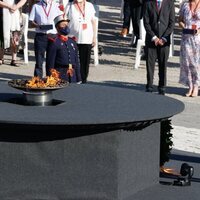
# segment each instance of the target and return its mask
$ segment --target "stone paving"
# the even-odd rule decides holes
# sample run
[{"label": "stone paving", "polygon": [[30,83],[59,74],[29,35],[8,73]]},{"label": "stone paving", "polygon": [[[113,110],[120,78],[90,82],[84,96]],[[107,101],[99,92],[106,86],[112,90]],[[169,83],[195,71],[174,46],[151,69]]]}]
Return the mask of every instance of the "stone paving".
[{"label": "stone paving", "polygon": [[[94,67],[92,59],[88,80],[91,82],[100,82],[115,86],[145,91],[146,76],[145,61],[141,61],[139,69],[133,69],[135,58],[135,49],[130,46],[131,35],[125,38],[121,38],[119,35],[121,28],[122,21],[120,18],[120,12],[121,0],[112,0],[110,1],[102,0],[96,3],[98,3],[100,7],[99,26],[99,43],[103,48],[103,54],[99,58],[99,65]],[[173,148],[191,152],[200,153],[200,126],[199,122],[200,116],[200,96],[193,98],[184,96],[187,90],[188,89],[178,83],[179,75],[179,57],[180,31],[176,23],[176,28],[174,34],[174,57],[169,58],[168,67],[168,78],[167,96],[180,100],[185,103],[185,110],[181,113],[173,117],[172,116],[173,132],[173,140],[174,144]],[[0,81],[23,76],[33,76],[33,71],[35,63],[33,49],[33,29],[29,29],[29,64],[27,65],[23,64],[23,57],[19,56],[20,67],[12,67],[9,65],[10,61],[10,55],[5,55],[5,64],[0,66]],[[157,69],[156,67],[155,75],[155,87],[158,83]],[[156,86],[155,89],[155,95],[157,95],[156,90]]]}]

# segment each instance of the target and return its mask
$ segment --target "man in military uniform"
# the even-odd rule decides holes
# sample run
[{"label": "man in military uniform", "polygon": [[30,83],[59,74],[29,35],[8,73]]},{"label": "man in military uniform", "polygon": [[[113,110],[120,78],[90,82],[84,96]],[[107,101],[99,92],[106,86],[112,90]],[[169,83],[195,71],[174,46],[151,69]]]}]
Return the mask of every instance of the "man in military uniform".
[{"label": "man in military uniform", "polygon": [[81,81],[80,68],[79,60],[78,51],[77,45],[74,39],[68,37],[68,35],[70,31],[68,26],[69,20],[64,17],[63,15],[58,15],[54,20],[55,26],[57,30],[57,34],[55,38],[49,38],[49,43],[47,49],[46,67],[47,75],[50,75],[50,70],[53,68],[60,72],[60,78],[64,79],[70,82],[79,82]]}]

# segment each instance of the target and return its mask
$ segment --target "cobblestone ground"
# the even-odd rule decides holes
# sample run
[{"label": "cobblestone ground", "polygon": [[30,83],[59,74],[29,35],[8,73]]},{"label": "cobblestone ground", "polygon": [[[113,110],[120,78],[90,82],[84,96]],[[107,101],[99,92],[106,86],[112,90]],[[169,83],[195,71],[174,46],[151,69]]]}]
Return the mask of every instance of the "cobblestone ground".
[{"label": "cobblestone ground", "polygon": [[[109,0],[111,1],[102,0],[98,2],[100,8],[99,19],[99,31],[98,33],[99,43],[103,48],[103,54],[99,58],[99,65],[94,67],[92,59],[88,81],[93,82],[102,82],[111,85],[144,91],[146,80],[145,61],[141,61],[139,69],[133,69],[135,58],[135,49],[130,46],[131,36],[122,39],[119,35],[121,28],[122,21],[120,17],[120,12],[121,0]],[[178,83],[179,73],[179,65],[180,31],[176,23],[176,28],[174,32],[174,55],[169,59],[168,66],[168,73],[167,75],[168,79],[167,96],[181,100],[185,105],[185,110],[181,113],[173,117],[172,116],[173,132],[173,137],[174,147],[172,148],[193,152],[200,153],[200,126],[199,122],[200,116],[200,95],[196,98],[184,97],[187,89]],[[6,80],[23,76],[32,76],[35,63],[33,49],[33,40],[34,30],[29,28],[29,61],[28,65],[23,64],[22,56],[19,56],[20,67],[13,67],[9,66],[10,60],[10,56],[8,53],[5,57],[5,64],[0,66],[0,80]],[[158,81],[157,72],[157,68],[155,74],[155,84],[156,86]],[[178,12],[178,3],[176,3],[176,12]]]}]

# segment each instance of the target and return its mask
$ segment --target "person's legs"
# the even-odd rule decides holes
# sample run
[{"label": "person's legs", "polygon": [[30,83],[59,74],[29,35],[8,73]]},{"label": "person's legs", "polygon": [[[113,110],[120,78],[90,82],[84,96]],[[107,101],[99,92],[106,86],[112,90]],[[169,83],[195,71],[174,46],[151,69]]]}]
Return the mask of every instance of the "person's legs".
[{"label": "person's legs", "polygon": [[165,89],[167,80],[167,66],[166,68],[168,58],[169,56],[169,46],[164,46],[166,47],[159,47],[157,48],[158,60],[159,77],[158,90],[160,94],[164,94],[165,93]]},{"label": "person's legs", "polygon": [[155,61],[157,57],[157,52],[156,48],[151,48],[147,47],[145,48],[146,60],[146,64],[147,76],[147,80],[146,91],[148,92],[152,92],[153,90],[153,83],[154,73],[155,65]]},{"label": "person's legs", "polygon": [[138,40],[140,37],[140,29],[139,31],[140,24],[140,20],[141,10],[141,6],[136,7],[134,8],[133,17],[133,21],[132,19],[133,23],[133,26],[134,34]]},{"label": "person's legs", "polygon": [[142,14],[142,4],[134,2],[135,1],[129,1],[130,9],[130,14],[132,21],[133,31],[133,35],[134,33],[135,39],[134,46],[136,47],[138,39],[140,38],[140,21]]},{"label": "person's legs", "polygon": [[10,65],[13,66],[17,67],[18,66],[16,62],[17,58],[17,51],[19,43],[19,41],[20,33],[18,31],[14,31],[13,33],[12,31],[11,42],[11,53],[12,59]]},{"label": "person's legs", "polygon": [[34,41],[34,47],[36,63],[35,65],[34,76],[39,76],[41,79],[43,76],[43,64],[45,56],[46,49],[47,49],[48,40],[47,35],[37,34],[36,35]]},{"label": "person's legs", "polygon": [[1,25],[0,32],[0,65],[3,64],[4,50],[4,45],[3,30],[3,14],[4,13],[0,12],[0,27]]},{"label": "person's legs", "polygon": [[120,34],[124,37],[126,37],[126,35],[127,35],[129,31],[130,21],[130,8],[128,0],[124,0],[124,4],[123,13],[124,13],[123,22],[122,30]]},{"label": "person's legs", "polygon": [[87,81],[87,79],[89,71],[89,67],[91,55],[91,45],[89,44],[78,44],[79,54],[80,64],[80,68],[82,83],[86,83]]},{"label": "person's legs", "polygon": [[4,49],[2,48],[0,48],[0,64],[1,66],[4,62],[3,57],[4,59]]},{"label": "person's legs", "polygon": [[123,28],[125,28],[129,29],[130,23],[130,8],[129,4],[127,0],[125,0],[124,3],[124,13],[123,24]]},{"label": "person's legs", "polygon": [[192,92],[191,97],[197,97],[198,96],[199,88],[198,84],[194,84],[193,87],[193,88]]}]

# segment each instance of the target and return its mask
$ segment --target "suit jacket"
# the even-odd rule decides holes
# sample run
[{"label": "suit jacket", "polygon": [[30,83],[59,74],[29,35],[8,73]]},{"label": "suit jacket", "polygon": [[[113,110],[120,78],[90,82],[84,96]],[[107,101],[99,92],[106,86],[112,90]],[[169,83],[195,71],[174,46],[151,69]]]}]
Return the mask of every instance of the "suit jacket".
[{"label": "suit jacket", "polygon": [[169,46],[171,42],[170,41],[170,36],[174,29],[175,21],[175,15],[174,0],[162,0],[162,4],[160,9],[157,8],[157,1],[155,0],[146,0],[144,3],[143,15],[144,25],[146,31],[146,35],[145,44],[150,47],[155,47],[154,43],[152,40],[153,37],[156,36],[159,38],[165,37],[164,38],[168,41],[164,44],[168,46]]}]

